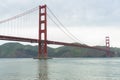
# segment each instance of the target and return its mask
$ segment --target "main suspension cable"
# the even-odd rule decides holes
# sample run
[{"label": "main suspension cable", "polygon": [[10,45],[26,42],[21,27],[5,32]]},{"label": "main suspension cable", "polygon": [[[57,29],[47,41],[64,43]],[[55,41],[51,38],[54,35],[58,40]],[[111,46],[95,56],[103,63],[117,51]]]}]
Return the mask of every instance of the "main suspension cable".
[{"label": "main suspension cable", "polygon": [[39,7],[34,7],[36,8],[33,8],[27,11],[17,15],[4,20],[2,20],[1,19],[0,24],[13,20],[21,17],[31,13],[39,9],[37,8]]},{"label": "main suspension cable", "polygon": [[58,24],[50,17],[51,16],[47,14],[47,15],[54,24],[63,32],[65,33],[63,34],[65,34],[71,39],[74,41],[74,38],[69,35],[68,33],[63,30],[64,29],[60,27],[59,24]]},{"label": "main suspension cable", "polygon": [[[66,33],[70,33],[69,34],[73,39],[78,41],[81,42],[78,38],[71,33],[62,23],[58,18],[52,11],[49,7],[47,7],[50,12],[57,21],[61,26],[62,27],[68,32]],[[60,27],[60,26],[59,25],[59,27]],[[64,30],[64,32],[65,32],[65,31]]]}]

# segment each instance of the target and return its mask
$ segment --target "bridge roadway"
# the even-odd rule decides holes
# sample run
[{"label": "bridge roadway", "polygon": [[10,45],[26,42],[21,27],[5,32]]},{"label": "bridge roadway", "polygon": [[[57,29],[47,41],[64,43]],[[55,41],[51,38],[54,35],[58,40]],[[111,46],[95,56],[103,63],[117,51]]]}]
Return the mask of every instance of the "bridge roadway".
[{"label": "bridge roadway", "polygon": [[[47,44],[63,45],[68,46],[80,47],[93,49],[101,51],[106,51],[104,52],[108,51],[108,50],[101,48],[97,48],[99,47],[85,45],[81,44],[69,43],[62,42],[52,41],[47,40]],[[38,39],[26,38],[18,37],[8,36],[0,35],[0,40],[4,40],[13,41],[28,42],[33,43],[37,43],[40,41]],[[115,53],[112,51],[110,51],[110,53]],[[43,39],[41,42],[44,41]]]}]

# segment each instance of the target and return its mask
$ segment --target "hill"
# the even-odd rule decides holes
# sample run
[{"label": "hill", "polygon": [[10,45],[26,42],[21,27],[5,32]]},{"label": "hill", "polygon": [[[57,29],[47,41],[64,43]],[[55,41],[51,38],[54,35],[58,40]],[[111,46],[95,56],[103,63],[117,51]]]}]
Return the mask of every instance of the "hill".
[{"label": "hill", "polygon": [[[29,58],[36,57],[38,52],[38,46],[25,45],[18,43],[5,43],[7,44],[0,45],[0,58]],[[65,46],[61,46],[63,47],[56,48],[52,48],[48,47],[48,56],[51,57],[106,57],[106,53],[105,52],[92,49],[83,48],[71,47]],[[111,56],[118,56],[119,58],[120,54],[120,48],[111,48],[112,51],[115,51],[115,54]],[[104,48],[104,45],[103,47],[101,46],[96,46],[99,47]]]}]

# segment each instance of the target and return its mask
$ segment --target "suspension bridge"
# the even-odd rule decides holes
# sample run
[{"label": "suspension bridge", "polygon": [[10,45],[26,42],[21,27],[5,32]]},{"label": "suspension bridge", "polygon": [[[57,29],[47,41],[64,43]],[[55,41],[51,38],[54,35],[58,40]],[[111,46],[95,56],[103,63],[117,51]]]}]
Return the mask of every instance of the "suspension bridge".
[{"label": "suspension bridge", "polygon": [[[16,22],[15,21],[20,18],[22,17],[24,20],[26,18],[23,18],[25,15],[28,15],[38,10],[38,24],[39,24],[37,29],[39,30],[35,32],[38,32],[38,39],[36,38],[29,38],[14,36],[14,33],[10,35],[6,34],[1,34],[0,32],[0,40],[16,41],[22,42],[37,43],[38,45],[38,58],[48,58],[47,46],[48,44],[61,45],[70,46],[87,48],[98,50],[105,52],[106,52],[106,56],[110,56],[110,53],[115,53],[112,51],[110,51],[110,43],[109,36],[106,37],[106,47],[105,49],[97,47],[85,45],[84,44],[80,44],[70,43],[58,41],[48,40],[47,37],[48,37],[47,32],[47,16],[57,25],[53,19],[47,14],[47,9],[49,10],[58,21],[59,22],[60,22],[56,16],[54,14],[47,6],[48,5],[41,5],[41,6],[34,8],[23,13],[12,17],[4,20],[0,21],[0,25],[5,26],[1,29],[7,28],[8,29],[9,26],[11,25],[13,26],[14,25],[17,27],[13,27],[11,32],[16,32],[18,35],[19,31],[17,31],[14,29],[18,27],[17,26],[20,26],[21,27],[23,23],[20,22],[22,20],[17,20],[19,21],[18,24],[20,25],[16,25]],[[78,39],[74,36],[68,31],[72,36],[72,38],[75,38]],[[7,30],[6,31],[4,30],[3,29],[3,33],[6,33]],[[32,24],[34,22],[31,22],[28,24]],[[11,23],[10,21],[13,21],[12,24]],[[61,25],[63,24],[61,23],[60,23]],[[65,34],[67,33],[65,32],[64,32]],[[68,33],[67,35],[69,36]],[[21,31],[20,33],[22,33]],[[24,27],[23,28],[24,30]],[[28,28],[29,30],[29,27]]]}]

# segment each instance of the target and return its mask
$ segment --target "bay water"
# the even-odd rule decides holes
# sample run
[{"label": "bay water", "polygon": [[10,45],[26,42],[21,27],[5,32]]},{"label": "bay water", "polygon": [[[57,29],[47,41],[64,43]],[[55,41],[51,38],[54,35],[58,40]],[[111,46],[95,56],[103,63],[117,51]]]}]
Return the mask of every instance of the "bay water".
[{"label": "bay water", "polygon": [[40,60],[29,58],[1,58],[0,61],[0,80],[120,80],[120,58],[56,58],[45,60]]}]

